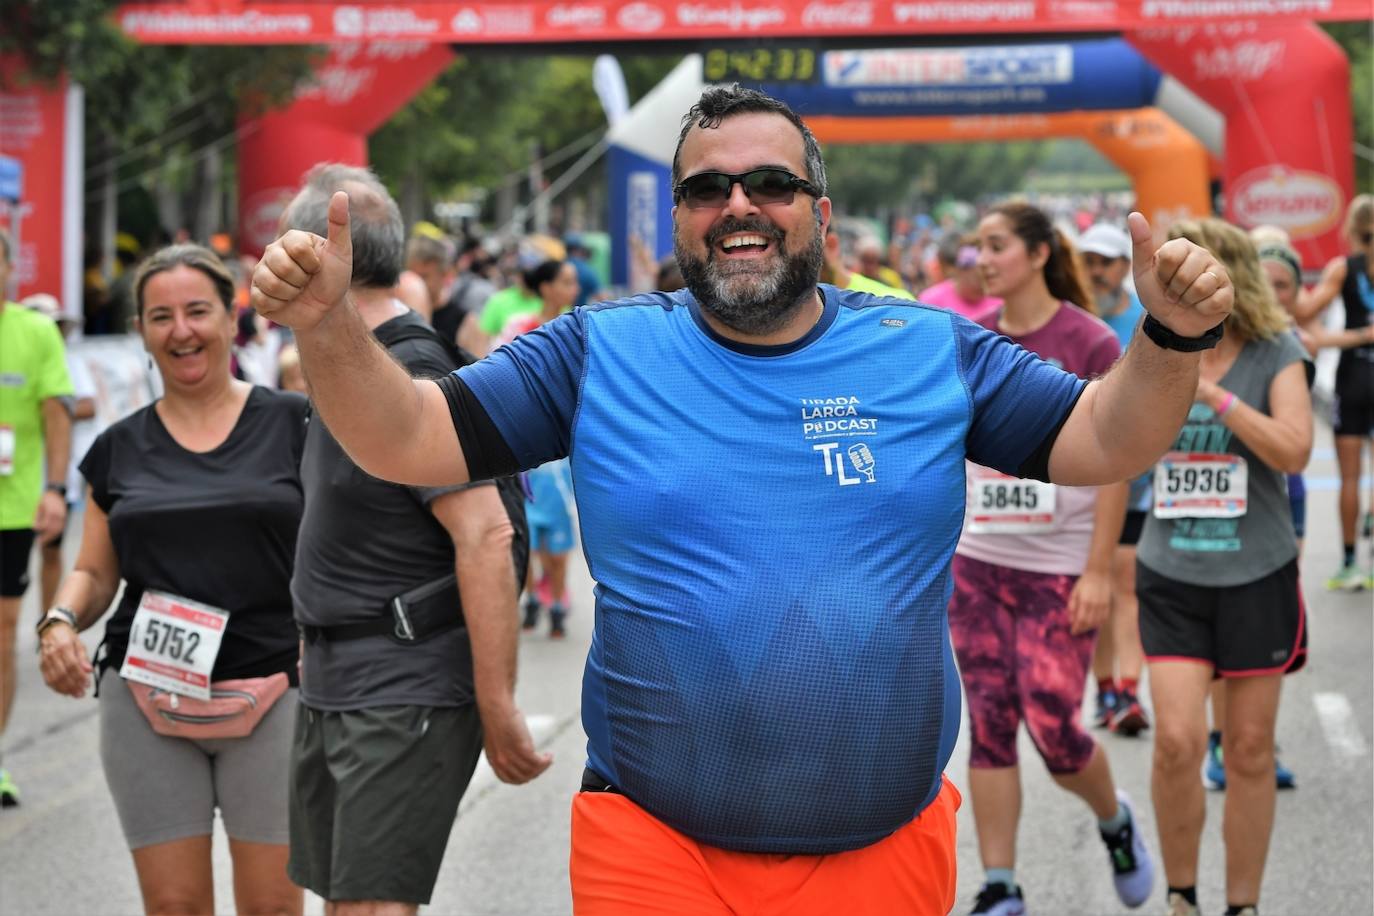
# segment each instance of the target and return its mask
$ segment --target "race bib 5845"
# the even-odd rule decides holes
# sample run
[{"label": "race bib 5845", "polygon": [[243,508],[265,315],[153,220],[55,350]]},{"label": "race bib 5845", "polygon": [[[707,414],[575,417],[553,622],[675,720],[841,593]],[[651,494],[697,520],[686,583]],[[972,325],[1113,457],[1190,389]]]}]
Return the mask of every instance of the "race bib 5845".
[{"label": "race bib 5845", "polygon": [[976,534],[1024,534],[1053,530],[1055,521],[1056,493],[1054,485],[1046,482],[1017,478],[982,467],[972,467],[973,487],[968,510],[967,531]]}]

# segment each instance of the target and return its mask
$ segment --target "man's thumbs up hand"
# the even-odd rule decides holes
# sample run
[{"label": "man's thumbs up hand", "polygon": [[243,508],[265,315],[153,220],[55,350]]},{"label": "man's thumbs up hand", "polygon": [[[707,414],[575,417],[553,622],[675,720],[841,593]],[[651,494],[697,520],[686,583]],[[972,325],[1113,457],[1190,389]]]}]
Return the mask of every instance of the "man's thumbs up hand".
[{"label": "man's thumbs up hand", "polygon": [[1133,269],[1137,292],[1142,304],[1154,319],[1182,337],[1200,337],[1227,318],[1234,304],[1234,290],[1227,270],[1208,250],[1186,239],[1174,239],[1156,247],[1149,222],[1139,212],[1132,212],[1127,219],[1133,244]]},{"label": "man's thumbs up hand", "polygon": [[264,317],[298,331],[309,331],[343,300],[350,286],[352,271],[352,251],[348,194],[340,190],[332,196],[329,206],[327,239],[303,230],[290,230],[268,246],[253,274],[250,303]]}]

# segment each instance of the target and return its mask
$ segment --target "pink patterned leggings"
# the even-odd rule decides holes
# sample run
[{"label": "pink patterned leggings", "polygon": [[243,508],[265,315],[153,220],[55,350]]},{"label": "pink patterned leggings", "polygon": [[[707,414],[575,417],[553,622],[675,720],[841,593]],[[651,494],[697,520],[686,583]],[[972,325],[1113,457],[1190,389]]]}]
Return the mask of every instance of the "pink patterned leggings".
[{"label": "pink patterned leggings", "polygon": [[1071,635],[1067,605],[1076,577],[1026,572],[958,556],[953,560],[954,591],[949,610],[951,635],[970,712],[971,768],[1011,767],[1017,764],[1017,727],[1022,721],[1051,774],[1075,774],[1089,763],[1096,743],[1081,724],[1081,705],[1097,632]]}]

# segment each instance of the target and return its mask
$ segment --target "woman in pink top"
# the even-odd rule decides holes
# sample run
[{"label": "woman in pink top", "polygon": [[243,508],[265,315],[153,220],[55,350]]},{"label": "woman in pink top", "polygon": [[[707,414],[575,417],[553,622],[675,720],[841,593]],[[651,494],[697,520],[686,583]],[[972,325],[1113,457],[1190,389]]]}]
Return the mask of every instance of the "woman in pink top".
[{"label": "woman in pink top", "polygon": [[[1111,564],[1126,510],[1128,484],[1097,488],[1069,488],[1031,480],[1018,480],[969,463],[968,511],[953,565],[955,588],[949,611],[950,628],[970,711],[970,792],[986,880],[972,913],[1008,916],[1025,913],[1022,891],[1014,879],[1015,840],[1022,799],[1015,741],[1022,721],[1056,783],[1084,800],[1092,810],[1108,852],[1116,894],[1129,907],[1139,906],[1149,897],[1154,868],[1126,796],[1116,790],[1105,754],[1081,724],[1081,705],[1098,626],[1106,619],[1111,595]],[[1004,306],[978,320],[1054,364],[1085,379],[1104,374],[1121,354],[1115,333],[1092,313],[1093,306],[1071,246],[1039,209],[1014,202],[993,209],[979,224],[977,265],[989,293],[1003,298]]]},{"label": "woman in pink top", "polygon": [[917,298],[923,303],[950,310],[976,321],[1000,307],[1003,301],[987,294],[977,266],[978,251],[976,235],[961,236],[951,233],[945,236],[937,251],[937,257],[944,279],[923,291]]}]

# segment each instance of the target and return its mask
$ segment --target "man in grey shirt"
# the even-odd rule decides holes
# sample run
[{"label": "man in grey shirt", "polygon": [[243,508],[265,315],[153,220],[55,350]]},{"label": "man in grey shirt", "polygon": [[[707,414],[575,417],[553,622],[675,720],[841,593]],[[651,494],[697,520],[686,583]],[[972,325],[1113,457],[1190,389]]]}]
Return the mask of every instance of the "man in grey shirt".
[{"label": "man in grey shirt", "polygon": [[[537,752],[513,696],[518,625],[515,603],[528,549],[521,492],[511,482],[430,489],[384,483],[356,467],[317,417],[308,429],[301,471],[305,502],[292,585],[296,616],[303,632],[301,705],[292,753],[290,877],[329,901],[334,916],[365,912],[410,913],[430,899],[457,808],[483,747],[497,776],[510,783],[524,783],[547,768],[552,758]],[[337,189],[350,192],[355,257],[350,294],[371,331],[414,376],[440,377],[457,368],[452,354],[424,321],[392,296],[403,260],[404,231],[398,209],[382,185],[364,168],[317,166],[283,217],[284,227],[326,231],[328,200]]]}]

